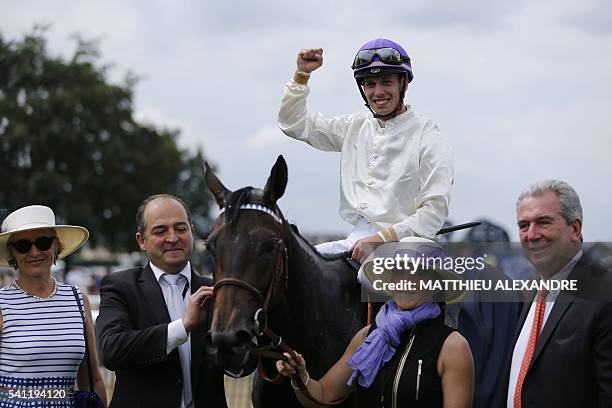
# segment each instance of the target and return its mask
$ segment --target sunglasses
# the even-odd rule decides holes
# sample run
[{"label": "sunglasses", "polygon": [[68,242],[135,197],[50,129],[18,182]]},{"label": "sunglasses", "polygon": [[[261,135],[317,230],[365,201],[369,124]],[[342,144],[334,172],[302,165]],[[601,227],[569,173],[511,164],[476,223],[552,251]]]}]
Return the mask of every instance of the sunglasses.
[{"label": "sunglasses", "polygon": [[53,243],[56,237],[43,237],[38,238],[34,241],[23,239],[10,243],[11,246],[18,252],[22,254],[27,254],[30,250],[33,244],[40,251],[44,251],[49,250]]},{"label": "sunglasses", "polygon": [[375,56],[378,56],[383,63],[395,65],[400,65],[404,61],[410,61],[410,58],[406,56],[402,56],[398,50],[388,47],[360,50],[355,57],[353,64],[350,68],[357,69],[366,66],[371,63]]}]

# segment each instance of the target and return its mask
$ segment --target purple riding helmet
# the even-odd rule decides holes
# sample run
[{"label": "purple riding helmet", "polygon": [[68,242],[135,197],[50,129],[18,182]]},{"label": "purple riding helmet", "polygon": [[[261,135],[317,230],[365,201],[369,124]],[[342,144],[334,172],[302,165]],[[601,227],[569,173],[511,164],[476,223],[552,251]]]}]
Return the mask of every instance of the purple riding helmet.
[{"label": "purple riding helmet", "polygon": [[[402,88],[400,92],[400,104],[398,108],[403,104],[403,100],[407,86],[413,80],[413,75],[410,58],[402,46],[390,40],[379,38],[368,42],[362,45],[355,56],[352,66],[355,78],[362,97],[366,103],[366,107],[373,113],[375,117],[380,117],[372,109],[369,105],[366,97],[362,88],[362,83],[364,78],[394,73],[404,74],[404,78]],[[398,109],[393,113],[383,116],[388,117],[395,116]]]}]

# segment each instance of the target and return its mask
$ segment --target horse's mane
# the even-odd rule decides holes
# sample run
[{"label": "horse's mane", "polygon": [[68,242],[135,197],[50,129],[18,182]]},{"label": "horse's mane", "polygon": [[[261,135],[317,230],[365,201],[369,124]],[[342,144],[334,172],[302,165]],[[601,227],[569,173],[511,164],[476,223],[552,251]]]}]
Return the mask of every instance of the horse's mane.
[{"label": "horse's mane", "polygon": [[308,246],[320,259],[327,261],[331,261],[336,260],[342,258],[344,259],[344,254],[340,254],[328,255],[322,254],[318,251],[314,245],[303,236],[301,234],[295,224],[289,224],[285,219],[284,222],[288,224],[290,228],[293,232],[300,240],[302,242]]},{"label": "horse's mane", "polygon": [[300,234],[298,227],[294,224],[289,223],[283,216],[284,226],[290,230],[299,242],[300,242],[308,248],[314,257],[319,259],[325,262],[330,262],[335,261],[341,259],[349,268],[349,270],[353,270],[355,271],[359,269],[360,264],[350,258],[347,258],[344,253],[336,254],[329,255],[320,253],[312,243]]},{"label": "horse's mane", "polygon": [[[226,205],[226,221],[229,226],[235,224],[240,212],[241,205],[248,203],[260,203],[262,200],[262,194],[261,190],[248,186],[235,191],[228,197]],[[277,208],[273,208],[280,216],[285,226],[294,233],[295,236],[309,248],[319,258],[325,261],[333,261],[341,258],[345,259],[343,254],[325,255],[320,253],[311,242],[306,239],[299,231],[298,227],[294,224],[289,223],[285,218],[281,211]]]}]

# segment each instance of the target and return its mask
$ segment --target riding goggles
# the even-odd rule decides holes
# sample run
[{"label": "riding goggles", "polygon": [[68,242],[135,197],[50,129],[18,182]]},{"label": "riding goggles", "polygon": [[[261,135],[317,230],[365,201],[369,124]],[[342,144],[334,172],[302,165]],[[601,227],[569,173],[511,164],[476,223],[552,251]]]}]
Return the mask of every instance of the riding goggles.
[{"label": "riding goggles", "polygon": [[374,57],[378,56],[381,61],[386,64],[399,65],[405,61],[410,61],[409,57],[401,55],[399,51],[393,48],[386,47],[380,48],[360,50],[356,55],[353,63],[351,67],[353,69],[361,68],[368,65],[373,61]]},{"label": "riding goggles", "polygon": [[16,251],[22,254],[27,254],[30,250],[33,244],[40,251],[44,251],[49,250],[53,243],[56,237],[47,237],[43,236],[38,238],[34,241],[30,241],[26,239],[22,239],[11,243],[10,244]]}]

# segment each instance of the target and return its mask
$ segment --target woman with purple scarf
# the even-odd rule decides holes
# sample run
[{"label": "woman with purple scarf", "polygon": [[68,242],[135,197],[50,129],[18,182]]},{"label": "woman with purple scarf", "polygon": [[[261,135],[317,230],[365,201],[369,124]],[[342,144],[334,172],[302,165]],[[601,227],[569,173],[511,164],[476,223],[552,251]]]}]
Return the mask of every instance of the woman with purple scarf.
[{"label": "woman with purple scarf", "polygon": [[[419,290],[420,281],[462,279],[454,272],[439,268],[421,268],[414,260],[421,258],[421,265],[447,256],[435,242],[422,238],[413,238],[408,242],[386,244],[378,248],[364,263],[363,270],[373,289],[382,288],[377,294],[383,293],[391,297],[383,306],[376,316],[375,323],[365,327],[356,334],[341,357],[319,381],[309,378],[304,358],[298,353],[295,359],[286,353],[287,361],[277,361],[277,370],[286,377],[299,376],[311,397],[326,404],[344,399],[353,391],[359,392],[359,400],[363,407],[396,407],[400,406],[421,407],[467,408],[471,407],[474,379],[474,370],[472,357],[467,341],[458,332],[444,324],[444,314],[445,304],[455,302],[463,295],[460,291],[438,292]],[[319,406],[306,397],[292,379],[297,397],[304,406]],[[399,257],[410,262],[396,262],[391,269],[388,263],[383,266],[383,260]],[[402,290],[391,290],[394,285]]]}]

